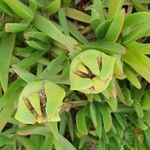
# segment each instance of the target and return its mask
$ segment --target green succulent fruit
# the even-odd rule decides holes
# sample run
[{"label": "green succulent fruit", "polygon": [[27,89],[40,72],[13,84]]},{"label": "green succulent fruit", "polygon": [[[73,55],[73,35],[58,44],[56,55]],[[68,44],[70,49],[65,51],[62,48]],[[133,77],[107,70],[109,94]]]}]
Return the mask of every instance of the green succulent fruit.
[{"label": "green succulent fruit", "polygon": [[50,121],[59,121],[60,119],[59,113],[61,108],[63,98],[65,97],[65,91],[59,86],[52,82],[45,80],[42,80],[38,81],[34,81],[25,86],[25,88],[23,89],[19,98],[18,107],[15,117],[18,120],[23,123],[33,124],[36,122],[40,123]]},{"label": "green succulent fruit", "polygon": [[96,50],[90,49],[91,50],[87,50],[81,53],[74,58],[71,64],[70,73],[70,89],[80,91],[87,94],[94,94],[99,93],[106,89],[112,79],[114,67],[115,58],[107,55],[101,52]]}]

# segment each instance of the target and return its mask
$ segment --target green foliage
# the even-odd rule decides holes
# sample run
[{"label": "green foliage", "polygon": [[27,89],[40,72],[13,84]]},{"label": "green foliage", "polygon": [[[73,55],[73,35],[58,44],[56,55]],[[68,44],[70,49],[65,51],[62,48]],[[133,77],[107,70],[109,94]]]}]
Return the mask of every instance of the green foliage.
[{"label": "green foliage", "polygon": [[5,150],[54,150],[85,150],[89,149],[98,150],[146,150],[150,149],[150,59],[150,11],[150,0],[90,0],[92,1],[81,0],[0,0],[0,133],[0,149]]}]

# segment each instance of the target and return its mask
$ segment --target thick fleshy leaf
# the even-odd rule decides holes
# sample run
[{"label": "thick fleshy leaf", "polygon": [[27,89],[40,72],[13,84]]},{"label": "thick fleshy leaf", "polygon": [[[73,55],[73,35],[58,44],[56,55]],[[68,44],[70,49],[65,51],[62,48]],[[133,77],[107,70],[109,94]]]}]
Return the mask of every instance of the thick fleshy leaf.
[{"label": "thick fleshy leaf", "polygon": [[4,0],[7,5],[19,16],[25,19],[32,19],[33,17],[33,11],[28,7],[21,2],[17,0],[13,1],[11,0]]},{"label": "thick fleshy leaf", "polygon": [[125,19],[124,28],[126,28],[135,25],[133,26],[143,23],[149,23],[150,21],[150,14],[147,12],[136,12],[138,13],[134,13],[130,15],[128,15]]},{"label": "thick fleshy leaf", "polygon": [[123,68],[124,66],[123,62],[120,55],[118,55],[114,54],[113,57],[114,55],[116,62],[115,60],[114,70],[114,74],[117,78],[123,80],[121,79],[125,79],[126,76],[125,76]]},{"label": "thick fleshy leaf", "polygon": [[149,43],[145,43],[133,42],[134,43],[130,43],[125,46],[129,48],[128,49],[132,50],[133,51],[134,49],[135,53],[139,53],[149,55],[150,53],[150,44]]},{"label": "thick fleshy leaf", "polygon": [[23,137],[16,135],[15,137],[18,142],[24,146],[27,150],[32,150],[30,149],[35,150],[36,150],[36,148],[32,141],[28,138],[27,137]]},{"label": "thick fleshy leaf", "polygon": [[141,88],[141,85],[136,75],[128,66],[124,66],[124,72],[127,78],[133,85],[139,89]]},{"label": "thick fleshy leaf", "polygon": [[112,125],[112,119],[111,114],[109,109],[105,104],[104,106],[100,106],[100,108],[99,108],[101,112],[102,116],[103,123],[105,131],[107,132],[111,129]]},{"label": "thick fleshy leaf", "polygon": [[90,9],[91,9],[91,24],[93,29],[96,30],[100,23],[104,21],[104,17],[103,6],[103,2],[100,0],[93,0],[93,4]]},{"label": "thick fleshy leaf", "polygon": [[123,4],[123,0],[110,0],[109,4],[108,17],[108,18],[112,18],[120,11]]},{"label": "thick fleshy leaf", "polygon": [[51,21],[40,15],[38,15],[35,17],[34,24],[36,28],[37,28],[47,35],[51,38],[59,42],[66,47],[67,47],[67,49],[71,51],[74,48],[72,43],[65,37],[63,33],[61,33],[61,32]]},{"label": "thick fleshy leaf", "polygon": [[89,110],[90,116],[95,128],[98,126],[97,117],[95,103],[94,105],[91,101],[89,108]]},{"label": "thick fleshy leaf", "polygon": [[5,32],[10,32],[14,33],[23,31],[24,30],[29,26],[30,20],[23,20],[22,22],[18,23],[6,23],[5,26]]},{"label": "thick fleshy leaf", "polygon": [[145,110],[150,110],[150,94],[148,90],[147,90],[144,95],[142,101],[141,100],[142,108]]},{"label": "thick fleshy leaf", "polygon": [[96,37],[99,39],[103,39],[108,31],[108,30],[110,26],[110,20],[105,20],[107,21],[104,21],[98,25],[98,28],[97,26],[95,33],[96,31]]},{"label": "thick fleshy leaf", "polygon": [[125,46],[124,48],[121,44],[108,41],[104,41],[100,42],[96,41],[98,42],[89,42],[82,46],[82,48],[87,50],[88,49],[93,49],[98,50],[107,54],[121,54],[121,55],[126,53]]},{"label": "thick fleshy leaf", "polygon": [[[10,64],[10,58],[11,58],[14,47],[15,41],[15,34],[6,34],[2,39],[1,37],[0,46],[0,58],[1,56],[0,63],[0,69],[1,67],[0,76],[0,80],[2,87],[4,91],[5,92],[6,92],[8,84],[8,76]],[[4,64],[5,62],[5,66]]]},{"label": "thick fleshy leaf", "polygon": [[125,34],[123,38],[123,42],[124,44],[131,43],[141,38],[142,37],[144,37],[144,35],[150,28],[150,24],[148,23],[146,24],[141,24],[136,27],[132,30],[127,33],[123,33]]},{"label": "thick fleshy leaf", "polygon": [[91,23],[90,22],[91,17],[90,16],[86,14],[81,11],[71,8],[68,7],[66,10],[66,16],[72,19],[83,22],[87,23]]},{"label": "thick fleshy leaf", "polygon": [[48,3],[45,9],[50,15],[52,15],[56,13],[60,8],[61,4],[61,0],[55,0],[53,1],[51,3],[51,1]]},{"label": "thick fleshy leaf", "polygon": [[77,113],[76,118],[76,122],[77,128],[80,133],[84,135],[87,135],[88,134],[88,130],[86,122],[87,108],[84,108],[82,109]]},{"label": "thick fleshy leaf", "polygon": [[149,73],[150,67],[150,59],[146,56],[142,54],[131,52],[129,49],[127,53],[127,54],[122,57],[125,62],[132,67],[135,71],[149,82],[150,82],[150,71]]},{"label": "thick fleshy leaf", "polygon": [[124,22],[125,11],[123,8],[122,10],[118,12],[116,16],[114,18],[111,24],[110,25],[110,26],[107,33],[106,34],[105,38],[103,39],[110,41],[115,42],[118,38],[122,30]]}]

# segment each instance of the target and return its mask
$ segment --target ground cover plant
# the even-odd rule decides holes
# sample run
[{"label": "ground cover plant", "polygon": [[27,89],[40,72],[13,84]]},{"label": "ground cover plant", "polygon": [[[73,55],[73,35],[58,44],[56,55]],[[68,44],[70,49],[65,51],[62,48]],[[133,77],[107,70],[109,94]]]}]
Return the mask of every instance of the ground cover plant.
[{"label": "ground cover plant", "polygon": [[3,150],[109,150],[150,150],[150,145],[150,61],[149,57],[150,53],[150,0],[44,0],[1,0],[0,3],[0,149]]}]

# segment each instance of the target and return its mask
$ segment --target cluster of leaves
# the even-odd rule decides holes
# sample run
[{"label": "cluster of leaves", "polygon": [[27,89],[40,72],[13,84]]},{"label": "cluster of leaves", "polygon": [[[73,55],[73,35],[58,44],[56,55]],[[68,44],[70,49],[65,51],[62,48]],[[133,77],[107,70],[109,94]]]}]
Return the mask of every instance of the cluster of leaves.
[{"label": "cluster of leaves", "polygon": [[149,10],[150,4],[149,0],[74,0],[0,0],[0,101],[0,149],[5,150],[21,150],[25,149],[30,150],[49,150],[53,149],[60,150],[76,150],[74,149],[88,150],[146,150],[150,149],[150,89],[149,85],[150,79],[150,61],[149,57],[150,53],[150,14]]}]

